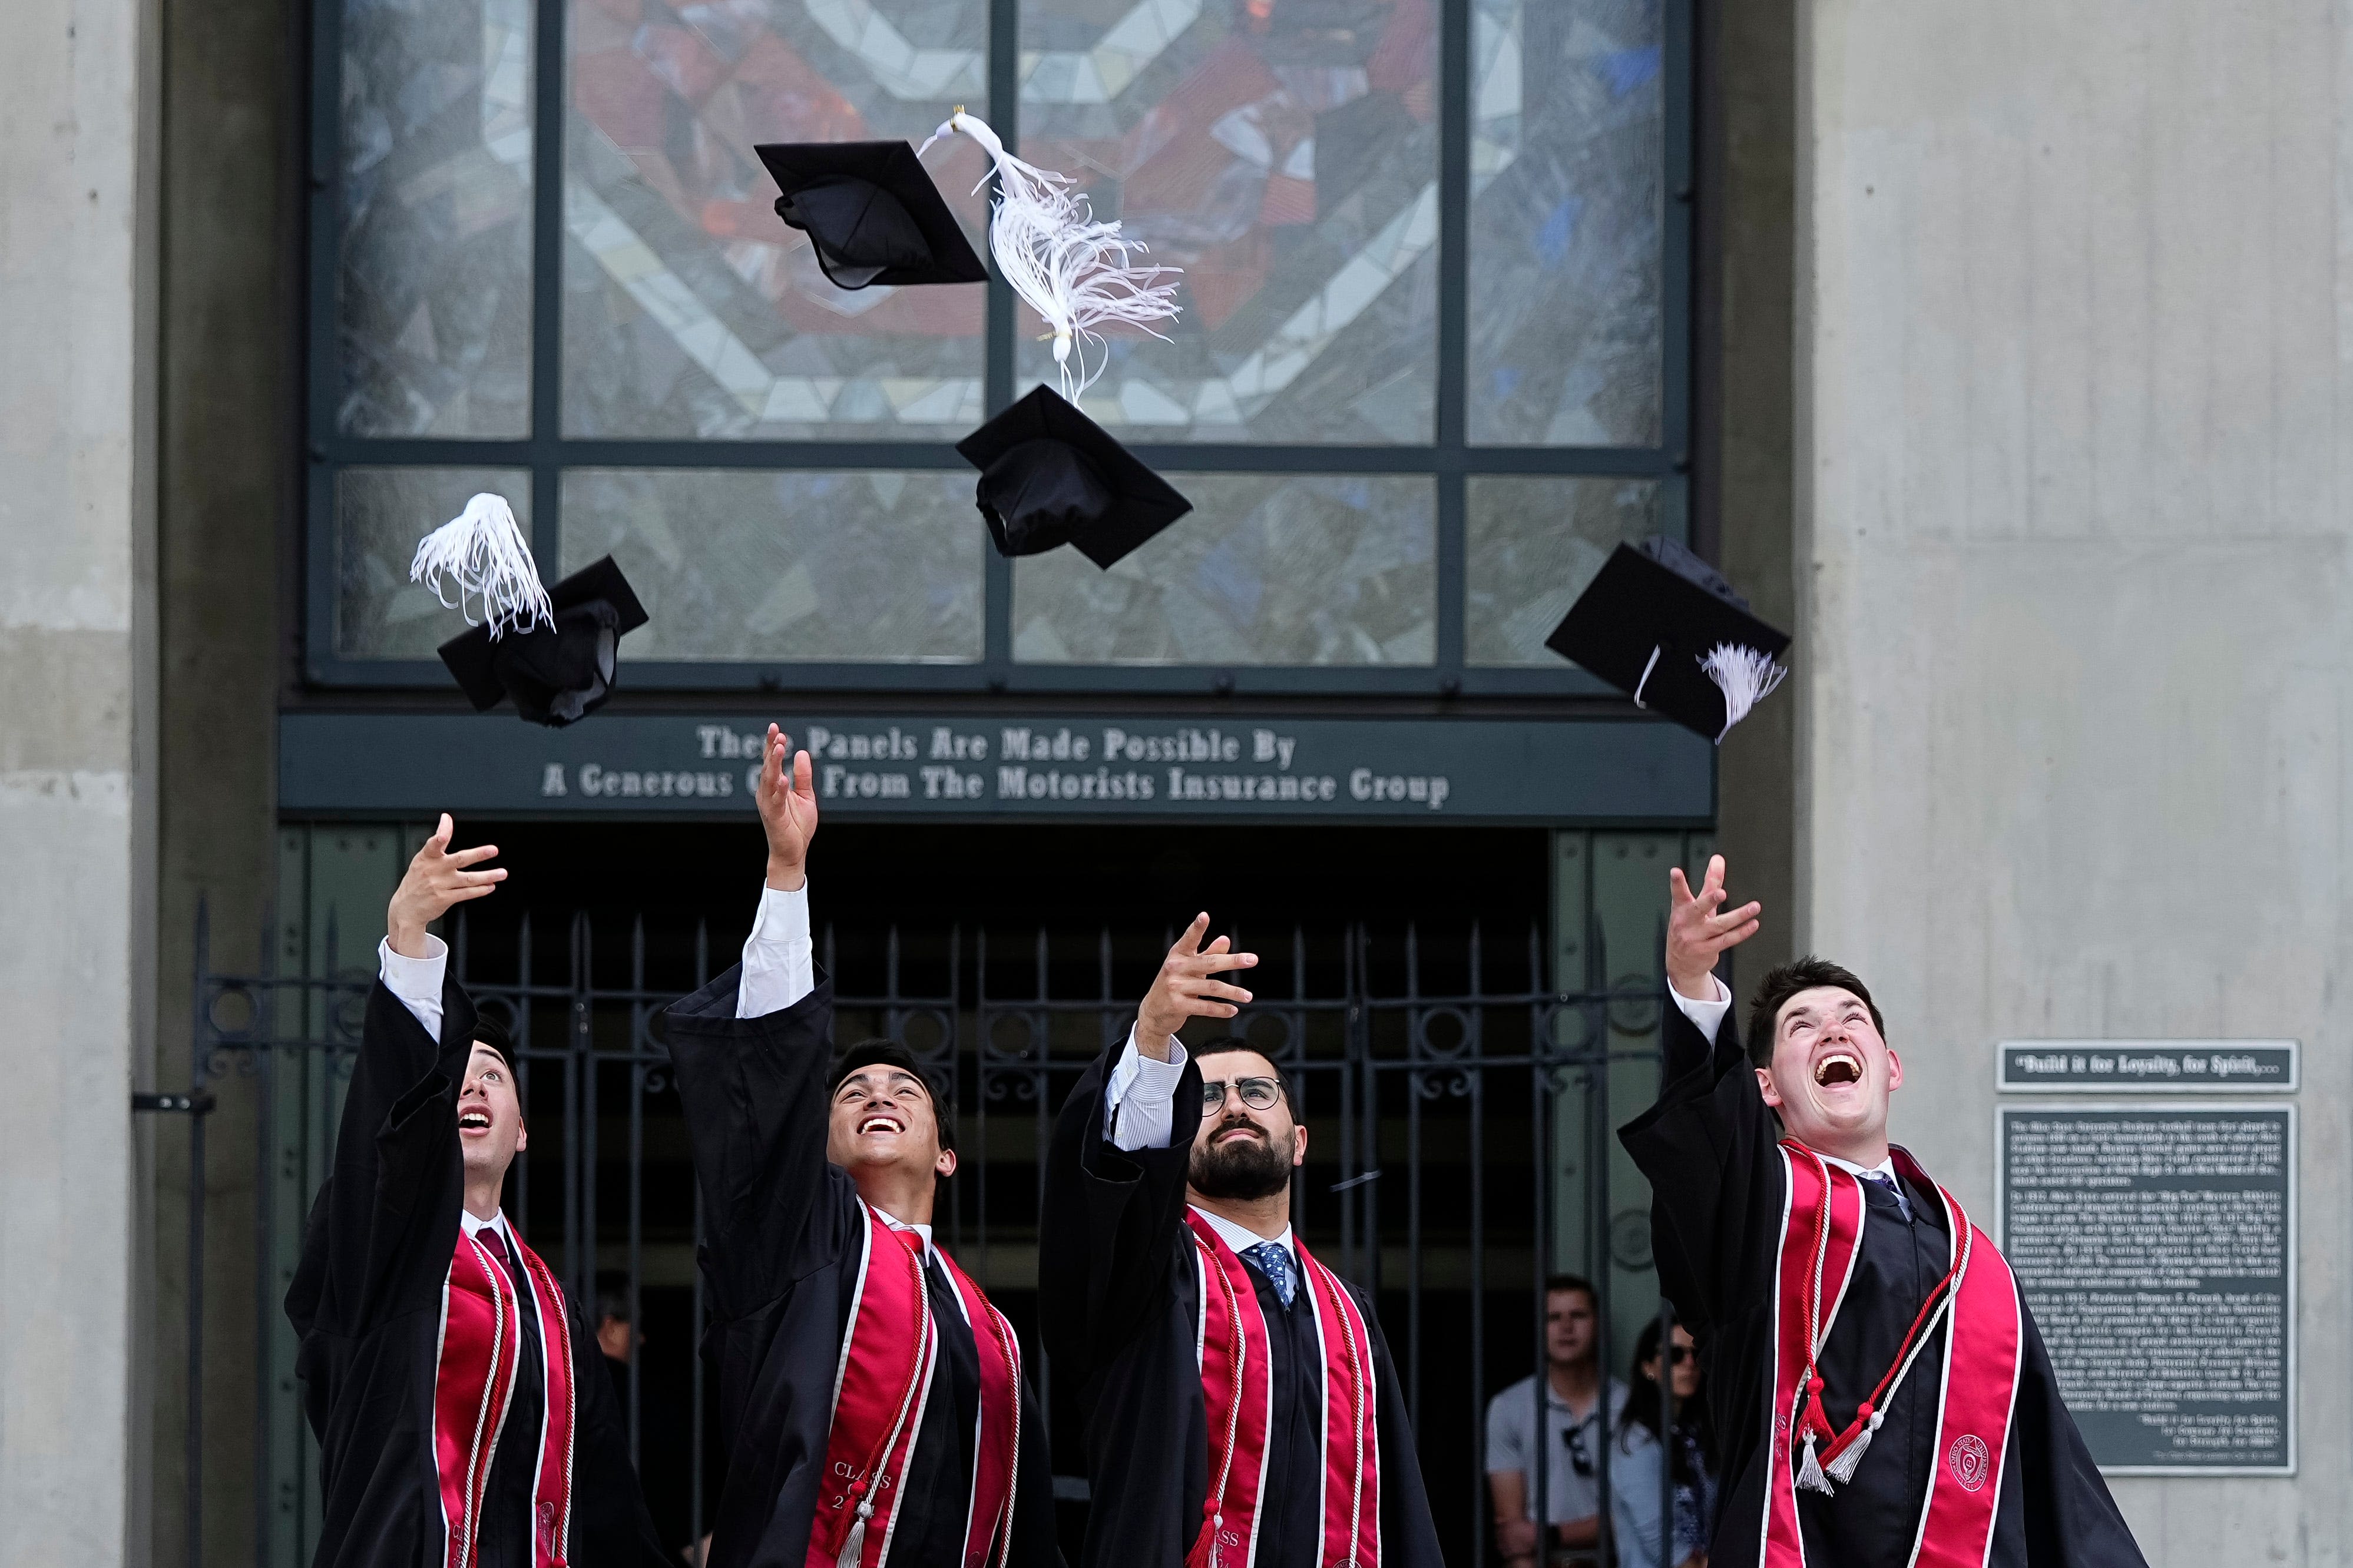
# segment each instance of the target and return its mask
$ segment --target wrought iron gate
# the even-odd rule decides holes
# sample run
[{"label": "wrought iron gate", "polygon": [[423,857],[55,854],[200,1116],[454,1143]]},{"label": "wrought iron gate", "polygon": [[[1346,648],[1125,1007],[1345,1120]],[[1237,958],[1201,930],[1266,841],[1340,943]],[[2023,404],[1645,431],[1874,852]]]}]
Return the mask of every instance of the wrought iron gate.
[{"label": "wrought iron gate", "polygon": [[[1545,1275],[1582,1273],[1600,1295],[1603,1371],[1620,1376],[1634,1327],[1661,1310],[1650,1268],[1647,1194],[1615,1152],[1613,1127],[1650,1100],[1658,1087],[1659,917],[1634,934],[1648,952],[1614,968],[1600,920],[1564,944],[1558,932],[1363,923],[1339,930],[1231,932],[1261,956],[1250,982],[1260,999],[1234,1024],[1292,1079],[1312,1145],[1293,1194],[1295,1223],[1345,1273],[1376,1290],[1416,1426],[1423,1469],[1451,1561],[1483,1565],[1492,1552],[1484,1460],[1484,1409],[1495,1389],[1543,1364]],[[647,1341],[617,1378],[650,1500],[681,1542],[701,1537],[715,1491],[710,1393],[694,1347],[705,1310],[693,1255],[699,1208],[657,1015],[664,1005],[733,962],[741,932],[715,933],[707,921],[524,911],[509,925],[459,917],[449,932],[456,973],[485,1010],[512,1020],[531,1142],[511,1184],[509,1211],[585,1305],[604,1290]],[[1121,1034],[1172,932],[844,930],[823,928],[818,954],[837,981],[837,1041],[887,1034],[923,1058],[955,1103],[965,1164],[949,1186],[941,1237],[1029,1337],[1034,1335],[1037,1219],[1050,1118],[1086,1062]],[[307,974],[215,975],[197,953],[197,1088],[259,1097],[259,1346],[265,1398],[258,1441],[258,1561],[267,1568],[307,1563],[318,1514],[316,1457],[300,1411],[291,1335],[280,1309],[310,1199],[324,1175],[374,965],[373,945],[329,931]],[[1071,1413],[1049,1391],[1060,1471],[1081,1470]],[[1529,1492],[1541,1499],[1550,1456],[1540,1443]],[[1083,1482],[1063,1479],[1057,1497],[1082,1506]],[[1606,1500],[1611,1444],[1593,1458]],[[1560,968],[1573,969],[1574,989],[1546,984]]]}]

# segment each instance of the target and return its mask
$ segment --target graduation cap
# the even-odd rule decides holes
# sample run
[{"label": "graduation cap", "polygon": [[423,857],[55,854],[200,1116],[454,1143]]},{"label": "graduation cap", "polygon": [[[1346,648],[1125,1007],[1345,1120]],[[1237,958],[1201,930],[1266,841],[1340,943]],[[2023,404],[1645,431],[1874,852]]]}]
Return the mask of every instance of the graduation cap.
[{"label": "graduation cap", "polygon": [[1190,502],[1074,405],[1042,384],[957,444],[957,451],[981,471],[976,500],[999,552],[1008,556],[1039,553],[1068,542],[1105,570],[1191,510]]},{"label": "graduation cap", "polygon": [[565,727],[605,705],[615,684],[618,637],[649,619],[618,566],[607,556],[562,581],[547,593],[553,618],[495,636],[492,625],[480,626],[441,645],[438,653],[479,712],[512,696],[520,718],[552,727]]},{"label": "graduation cap", "polygon": [[1632,695],[1638,707],[1653,708],[1718,743],[1788,673],[1776,660],[1792,642],[1790,637],[1757,618],[1726,580],[1683,545],[1665,536],[1651,536],[1637,547],[1621,542],[1546,641],[1546,647]]},{"label": "graduation cap", "polygon": [[879,283],[894,286],[987,281],[986,270],[912,145],[901,141],[823,143],[769,143],[754,147],[783,193],[775,208],[786,224],[808,234],[820,268],[835,286],[850,290]]}]

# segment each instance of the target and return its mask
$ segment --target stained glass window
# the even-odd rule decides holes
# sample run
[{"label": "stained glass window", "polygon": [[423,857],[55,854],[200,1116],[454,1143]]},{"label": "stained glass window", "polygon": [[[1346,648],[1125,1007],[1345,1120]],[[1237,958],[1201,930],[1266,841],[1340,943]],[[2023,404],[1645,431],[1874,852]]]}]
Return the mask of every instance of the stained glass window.
[{"label": "stained glass window", "polygon": [[350,435],[514,437],[530,434],[533,119],[531,97],[533,0],[439,0],[432,5],[351,5],[343,20],[339,313],[342,383],[334,423]]},{"label": "stained glass window", "polygon": [[988,548],[963,477],[946,473],[583,469],[565,476],[562,554],[567,573],[610,553],[627,574],[652,619],[628,640],[632,658],[690,660],[971,662],[981,657],[983,552]]},{"label": "stained glass window", "polygon": [[1350,666],[1430,663],[1435,652],[1434,500],[1431,481],[1420,478],[1198,474],[1185,477],[1196,510],[1105,572],[1067,549],[1017,563],[1012,645],[1017,660],[1038,663]]},{"label": "stained glass window", "polygon": [[[1683,527],[1688,509],[1689,0],[331,0],[313,59],[323,178],[311,240],[322,258],[308,403],[310,669],[325,683],[442,685],[431,651],[457,622],[406,580],[414,542],[485,487],[509,495],[549,579],[610,551],[655,614],[628,649],[669,687],[749,689],[791,665],[803,684],[923,689],[1205,689],[1243,667],[1254,689],[1478,694],[1584,689],[1541,640],[1616,541]],[[1165,342],[1134,330],[1112,335],[1082,407],[1195,501],[1195,511],[1107,573],[1069,549],[1006,563],[992,556],[955,441],[1054,371],[1041,323],[1003,284],[839,289],[776,212],[761,142],[923,139],[960,105],[985,116],[1027,160],[1071,174],[1092,207],[1179,274]],[[958,135],[923,159],[976,248],[987,253],[987,159]]]}]

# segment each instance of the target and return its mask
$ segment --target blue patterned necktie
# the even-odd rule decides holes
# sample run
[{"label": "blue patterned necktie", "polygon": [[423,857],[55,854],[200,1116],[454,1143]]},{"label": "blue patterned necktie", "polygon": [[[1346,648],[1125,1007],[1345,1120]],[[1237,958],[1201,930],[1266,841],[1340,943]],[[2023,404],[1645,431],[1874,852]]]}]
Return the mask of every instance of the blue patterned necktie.
[{"label": "blue patterned necktie", "polygon": [[1292,1306],[1297,1288],[1297,1278],[1291,1251],[1280,1242],[1261,1242],[1244,1250],[1240,1255],[1256,1265],[1271,1284],[1286,1310]]},{"label": "blue patterned necktie", "polygon": [[1872,1183],[1893,1198],[1904,1218],[1908,1222],[1911,1217],[1911,1208],[1907,1198],[1901,1186],[1892,1176],[1881,1172],[1873,1171],[1862,1173],[1862,1179]]}]

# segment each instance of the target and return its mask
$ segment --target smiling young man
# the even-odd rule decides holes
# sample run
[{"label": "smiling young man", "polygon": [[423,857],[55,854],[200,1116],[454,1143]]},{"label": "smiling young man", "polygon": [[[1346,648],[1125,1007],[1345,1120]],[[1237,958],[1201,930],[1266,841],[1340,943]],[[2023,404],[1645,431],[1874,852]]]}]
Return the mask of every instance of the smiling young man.
[{"label": "smiling young man", "polygon": [[1271,1061],[1237,1038],[1211,1041],[1189,1060],[1175,1032],[1191,1017],[1232,1018],[1250,994],[1214,976],[1256,964],[1221,937],[1203,948],[1204,913],[1169,952],[1127,1038],[1090,1068],[1060,1110],[1049,1156],[1040,1242],[1041,1325],[1056,1370],[1077,1384],[1092,1496],[1082,1568],[1438,1568],[1441,1563],[1401,1393],[1369,1297],[1317,1262],[1292,1231],[1292,1177],[1309,1143],[1288,1084]]},{"label": "smiling young man", "polygon": [[1058,1563],[1045,1430],[1011,1326],[932,1237],[936,1185],[956,1170],[953,1131],[913,1056],[891,1041],[867,1041],[831,1061],[832,987],[811,953],[805,861],[818,814],[809,759],[770,725],[756,797],[768,845],[766,889],[741,963],[666,1012],[666,1041],[677,1069],[702,1205],[702,1263],[714,1309],[704,1352],[715,1359],[727,1469],[709,1556],[713,1568],[1039,1568]]},{"label": "smiling young man", "polygon": [[1620,1133],[1653,1189],[1653,1232],[1663,1287],[1701,1346],[1723,1473],[1710,1560],[1774,1568],[2144,1568],[2144,1561],[2063,1403],[2044,1349],[2004,1259],[1954,1198],[1886,1136],[1890,1099],[1905,1077],[1863,982],[1840,966],[1810,956],[1766,974],[1752,1003],[1747,1050],[1728,1016],[1731,996],[1713,973],[1719,955],[1758,930],[1758,904],[1724,910],[1725,861],[1714,857],[1697,894],[1672,870],[1666,967],[1675,1007],[1666,1019],[1664,1086],[1658,1102]]},{"label": "smiling young man", "polygon": [[316,1568],[588,1568],[665,1563],[628,1463],[627,1439],[594,1331],[501,1209],[503,1179],[527,1141],[504,1028],[481,1016],[447,971],[448,947],[426,928],[457,903],[490,894],[506,872],[480,867],[495,847],[449,852],[452,821],[445,814],[393,895],[329,1179],[316,1198],[285,1310],[301,1337],[297,1363],[311,1426],[321,1446],[323,1516]]}]

